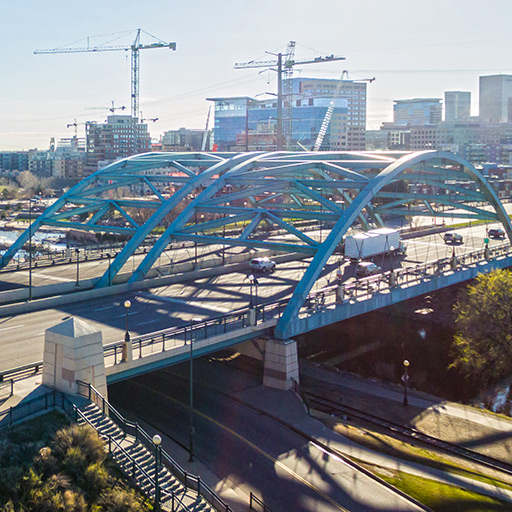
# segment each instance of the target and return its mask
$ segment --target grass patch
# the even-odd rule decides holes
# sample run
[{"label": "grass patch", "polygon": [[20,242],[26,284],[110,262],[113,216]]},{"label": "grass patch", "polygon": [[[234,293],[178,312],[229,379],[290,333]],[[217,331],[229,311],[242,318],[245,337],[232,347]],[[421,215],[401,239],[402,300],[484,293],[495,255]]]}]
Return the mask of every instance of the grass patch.
[{"label": "grass patch", "polygon": [[432,509],[436,512],[473,512],[510,511],[512,508],[512,504],[501,500],[483,495],[446,484],[440,483],[420,477],[410,475],[406,473],[391,471],[374,466],[367,466],[367,468],[381,478]]},{"label": "grass patch", "polygon": [[347,424],[337,419],[326,417],[321,419],[329,428],[360,445],[377,452],[406,461],[439,470],[512,491],[512,482],[504,481],[482,473],[470,463],[465,463],[463,459],[455,460],[447,455],[414,445],[399,439],[387,435],[381,432]]}]

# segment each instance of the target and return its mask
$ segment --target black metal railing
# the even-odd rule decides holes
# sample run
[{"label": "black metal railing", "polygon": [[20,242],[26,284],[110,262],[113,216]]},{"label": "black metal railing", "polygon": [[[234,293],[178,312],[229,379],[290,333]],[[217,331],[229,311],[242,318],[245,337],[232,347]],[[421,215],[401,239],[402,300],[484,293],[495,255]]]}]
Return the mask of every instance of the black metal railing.
[{"label": "black metal railing", "polygon": [[[442,258],[436,261],[405,268],[399,268],[376,275],[351,281],[347,283],[337,283],[309,293],[299,312],[299,317],[303,318],[329,307],[335,306],[351,300],[363,300],[370,297],[375,293],[404,285],[411,286],[426,280],[441,277],[446,272],[461,270],[479,262],[512,255],[511,244],[505,243],[494,247],[470,252],[456,257],[455,264],[452,257]],[[245,308],[196,323],[193,322],[132,338],[133,358],[138,359],[156,352],[165,352],[192,342],[235,331],[249,326],[249,308]],[[256,324],[278,318],[288,303],[288,298],[275,302],[257,305]],[[0,372],[0,382],[11,379],[15,381],[39,373],[42,368],[42,361]],[[104,354],[108,365],[119,364],[122,360],[124,341],[117,341],[104,346]]]},{"label": "black metal railing", "polygon": [[251,492],[250,493],[249,511],[266,512],[272,512],[272,510],[258,497]]},{"label": "black metal railing", "polygon": [[[150,451],[150,454],[154,449],[154,444],[151,437],[138,423],[127,420],[90,384],[81,381],[77,381],[77,392],[82,396],[86,397],[100,408],[103,414],[107,415],[125,434],[133,437]],[[161,449],[161,456],[164,463],[174,477],[178,479],[185,489],[190,489],[196,492],[208,503],[217,510],[224,512],[232,512],[232,509],[207,485],[201,481],[200,477],[187,472],[165,451]]]}]

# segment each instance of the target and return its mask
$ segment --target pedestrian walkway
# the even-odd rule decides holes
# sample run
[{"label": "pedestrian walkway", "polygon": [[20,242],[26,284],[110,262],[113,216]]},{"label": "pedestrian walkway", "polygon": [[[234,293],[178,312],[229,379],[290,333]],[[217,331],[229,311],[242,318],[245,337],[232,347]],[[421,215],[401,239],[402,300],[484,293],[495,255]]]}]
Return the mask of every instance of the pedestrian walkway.
[{"label": "pedestrian walkway", "polygon": [[465,477],[426,466],[402,460],[371,450],[352,441],[335,432],[320,421],[327,415],[315,413],[313,417],[308,416],[305,407],[291,391],[286,392],[271,390],[262,386],[248,389],[235,394],[236,398],[249,405],[289,425],[307,436],[312,440],[350,458],[364,461],[379,467],[402,472],[462,488],[505,501],[512,502],[512,490],[502,488]]},{"label": "pedestrian walkway", "polygon": [[[420,397],[409,391],[408,401],[410,406],[416,406],[426,410],[430,410],[436,413],[445,414],[475,423],[503,432],[512,432],[512,419],[503,418],[489,412],[479,410],[475,408],[433,397],[429,398],[425,396]],[[358,378],[336,372],[332,372],[306,361],[300,361],[300,374],[326,383],[338,385],[353,390],[401,403],[403,399],[403,392],[394,390],[367,379]]]}]

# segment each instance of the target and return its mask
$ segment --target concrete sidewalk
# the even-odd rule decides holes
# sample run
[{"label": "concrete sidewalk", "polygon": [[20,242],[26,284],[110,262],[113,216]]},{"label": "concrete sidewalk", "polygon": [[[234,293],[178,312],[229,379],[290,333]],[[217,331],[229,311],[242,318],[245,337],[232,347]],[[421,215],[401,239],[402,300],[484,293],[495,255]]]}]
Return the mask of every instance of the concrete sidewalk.
[{"label": "concrete sidewalk", "polygon": [[[512,432],[512,419],[506,419],[488,411],[480,410],[476,408],[434,397],[429,397],[422,393],[420,398],[413,390],[409,390],[408,399],[409,405],[432,411],[436,413],[445,414],[472,422],[502,432]],[[385,384],[374,382],[368,379],[353,377],[346,374],[328,370],[312,363],[305,361],[300,361],[300,374],[318,380],[328,384],[332,384],[377,397],[385,398],[399,403],[403,402],[403,391],[397,391]]]},{"label": "concrete sidewalk", "polygon": [[380,467],[413,475],[458,487],[512,503],[512,491],[458,475],[433,468],[398,459],[366,448],[346,438],[327,427],[320,421],[325,415],[320,414],[308,415],[304,406],[296,395],[291,392],[283,392],[262,387],[251,388],[234,394],[236,398],[250,406],[263,412],[294,428],[313,440],[339,453],[354,459],[361,460]]}]

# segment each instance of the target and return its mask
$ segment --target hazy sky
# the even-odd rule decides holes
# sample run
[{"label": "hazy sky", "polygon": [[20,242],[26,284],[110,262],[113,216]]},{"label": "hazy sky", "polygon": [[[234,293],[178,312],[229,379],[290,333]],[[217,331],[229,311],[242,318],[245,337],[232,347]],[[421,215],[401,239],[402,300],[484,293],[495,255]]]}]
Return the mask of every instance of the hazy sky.
[{"label": "hazy sky", "polygon": [[[72,137],[73,129],[66,124],[89,120],[104,121],[108,112],[89,108],[115,105],[130,107],[130,52],[118,52],[34,55],[35,49],[85,45],[88,36],[92,45],[112,40],[111,44],[130,45],[138,27],[162,40],[177,43],[177,50],[160,49],[140,51],[140,108],[146,118],[159,117],[159,122],[149,124],[152,137],[157,138],[166,130],[182,127],[201,129],[205,126],[209,103],[204,98],[219,96],[250,96],[276,90],[276,74],[255,69],[234,70],[233,63],[272,58],[264,52],[285,52],[288,40],[296,40],[296,59],[332,54],[345,56],[347,61],[296,67],[295,76],[338,78],[345,68],[353,79],[377,77],[368,87],[368,129],[377,129],[382,121],[392,120],[392,100],[416,97],[442,97],[446,90],[472,91],[472,115],[478,115],[478,75],[512,72],[511,0],[262,0],[251,2],[224,0],[189,0],[183,1],[83,0],[0,0],[0,150],[48,148],[50,137]],[[152,39],[145,35],[141,41],[148,44]],[[83,136],[84,126],[78,126],[79,135]],[[119,38],[121,32],[132,34]]]}]

